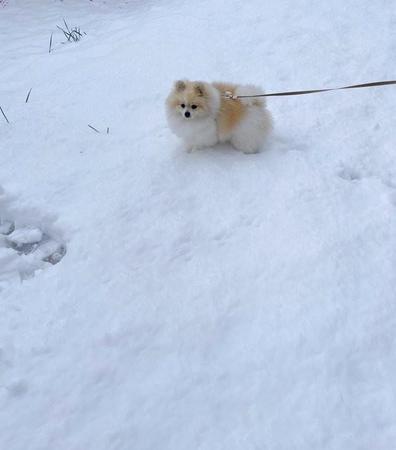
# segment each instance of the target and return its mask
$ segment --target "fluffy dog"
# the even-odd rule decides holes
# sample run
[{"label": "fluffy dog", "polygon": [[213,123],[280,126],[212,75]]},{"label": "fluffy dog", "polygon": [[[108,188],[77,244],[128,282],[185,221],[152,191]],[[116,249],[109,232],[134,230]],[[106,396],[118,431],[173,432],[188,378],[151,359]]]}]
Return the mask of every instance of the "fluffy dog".
[{"label": "fluffy dog", "polygon": [[268,135],[272,127],[272,117],[266,108],[264,98],[228,98],[232,96],[262,94],[259,88],[250,85],[242,86],[225,83],[211,83],[196,81],[181,80],[176,82],[166,101],[166,112],[169,126],[174,133],[183,140],[188,151],[206,147],[211,147],[218,143],[229,142],[237,149],[247,153],[257,153]]}]

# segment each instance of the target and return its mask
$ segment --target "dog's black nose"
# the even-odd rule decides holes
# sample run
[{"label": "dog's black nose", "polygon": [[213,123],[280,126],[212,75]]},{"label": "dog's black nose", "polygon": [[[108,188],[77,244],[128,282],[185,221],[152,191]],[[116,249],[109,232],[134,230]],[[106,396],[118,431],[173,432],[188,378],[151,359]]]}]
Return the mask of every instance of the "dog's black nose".
[{"label": "dog's black nose", "polygon": [[189,113],[191,112],[186,111],[184,115],[185,115],[186,118],[189,118],[191,114]]}]

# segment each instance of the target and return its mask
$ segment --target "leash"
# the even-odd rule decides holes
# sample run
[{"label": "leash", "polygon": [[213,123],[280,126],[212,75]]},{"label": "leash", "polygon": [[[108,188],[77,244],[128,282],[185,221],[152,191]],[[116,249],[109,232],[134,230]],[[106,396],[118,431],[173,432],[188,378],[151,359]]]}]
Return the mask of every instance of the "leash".
[{"label": "leash", "polygon": [[297,91],[291,91],[271,93],[267,94],[247,95],[235,95],[230,91],[226,91],[224,94],[225,98],[235,100],[241,98],[271,97],[280,96],[289,96],[304,95],[325,92],[341,90],[354,89],[361,88],[376,87],[396,84],[396,80],[392,80],[390,81],[380,81],[361,84],[358,84],[335,88],[318,89]]}]

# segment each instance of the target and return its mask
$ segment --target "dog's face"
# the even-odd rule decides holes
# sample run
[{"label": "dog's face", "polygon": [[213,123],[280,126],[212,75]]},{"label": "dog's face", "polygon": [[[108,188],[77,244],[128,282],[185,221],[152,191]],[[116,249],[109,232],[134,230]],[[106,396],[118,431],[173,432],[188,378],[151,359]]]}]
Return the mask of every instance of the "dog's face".
[{"label": "dog's face", "polygon": [[184,120],[189,121],[201,118],[206,117],[210,114],[208,94],[203,83],[197,82],[193,82],[182,80],[176,82],[172,91],[168,98],[167,103],[168,107],[176,114],[181,116]]}]

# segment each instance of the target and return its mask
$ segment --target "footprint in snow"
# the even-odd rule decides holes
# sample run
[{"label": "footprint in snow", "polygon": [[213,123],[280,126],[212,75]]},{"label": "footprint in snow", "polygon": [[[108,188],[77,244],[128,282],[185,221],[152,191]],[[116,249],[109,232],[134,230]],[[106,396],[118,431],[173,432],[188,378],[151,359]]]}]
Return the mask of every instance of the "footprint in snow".
[{"label": "footprint in snow", "polygon": [[25,279],[32,275],[38,269],[45,267],[45,263],[54,265],[60,262],[66,253],[66,246],[39,228],[31,226],[16,226],[14,222],[9,220],[2,220],[0,217],[0,266],[2,266],[0,272],[0,282],[11,277],[13,273],[18,273],[21,279]]},{"label": "footprint in snow", "polygon": [[377,175],[373,173],[369,175],[360,173],[358,170],[350,167],[341,167],[337,173],[339,177],[347,181],[353,182],[361,180],[370,177],[380,180],[383,185],[387,188],[390,202],[393,206],[396,206],[396,181],[395,183],[394,178],[391,174],[385,175]]},{"label": "footprint in snow", "polygon": [[4,235],[6,244],[20,255],[27,255],[33,253],[43,261],[53,264],[57,264],[62,259],[66,252],[65,246],[55,240],[38,228],[32,227],[25,227],[15,229],[15,225],[11,222],[5,222],[3,228],[0,224],[0,233]]},{"label": "footprint in snow", "polygon": [[355,169],[350,167],[342,167],[338,172],[338,176],[343,179],[347,181],[356,181],[361,179],[362,177],[358,170]]}]

